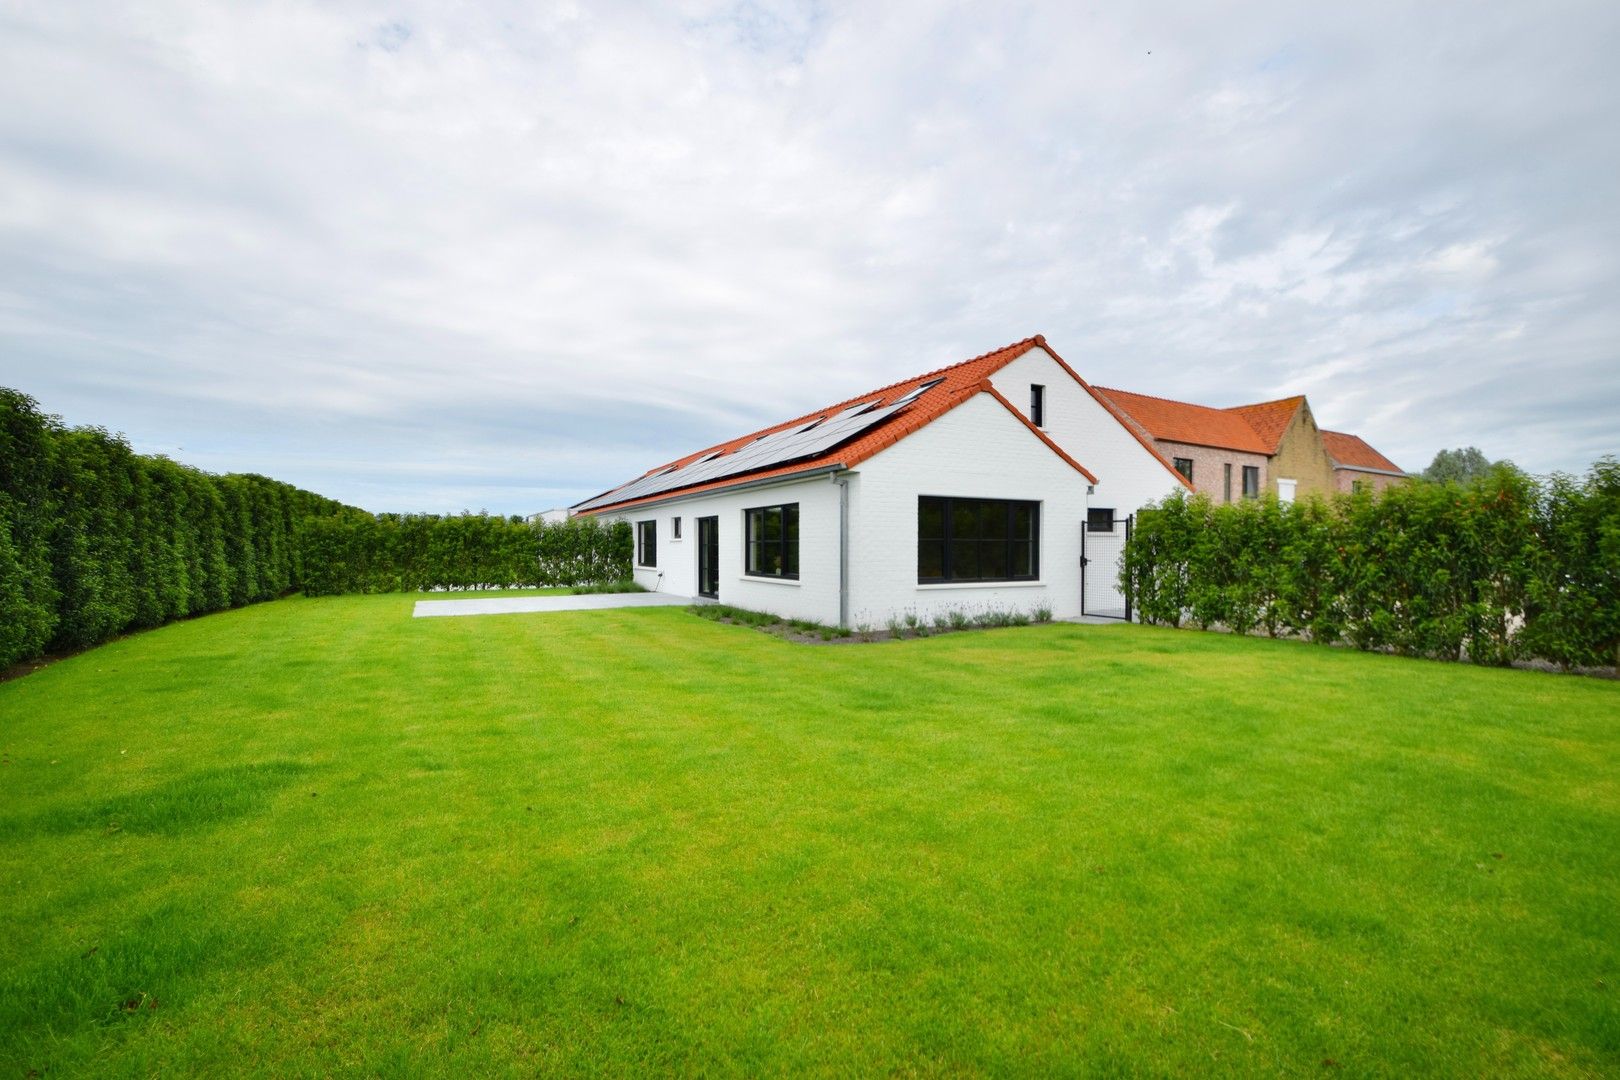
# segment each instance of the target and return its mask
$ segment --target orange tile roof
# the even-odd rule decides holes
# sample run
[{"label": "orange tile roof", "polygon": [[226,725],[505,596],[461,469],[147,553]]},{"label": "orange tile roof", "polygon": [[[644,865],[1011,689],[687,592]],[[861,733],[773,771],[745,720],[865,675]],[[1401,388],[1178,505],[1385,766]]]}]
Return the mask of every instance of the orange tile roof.
[{"label": "orange tile roof", "polygon": [[1288,427],[1305,400],[1304,395],[1296,395],[1285,398],[1256,404],[1233,407],[1225,411],[1236,414],[1244,418],[1265,444],[1267,455],[1275,454]]},{"label": "orange tile roof", "polygon": [[1325,430],[1321,432],[1325,448],[1337,468],[1366,469],[1405,475],[1404,471],[1357,435]]},{"label": "orange tile roof", "polygon": [[1244,415],[1236,410],[1221,409],[1097,386],[1098,391],[1122,410],[1154,439],[1263,454],[1271,453],[1266,443]]},{"label": "orange tile roof", "polygon": [[1047,345],[1043,336],[1036,335],[977,357],[897,382],[685,456],[647,471],[642,476],[686,466],[709,454],[734,452],[764,435],[807,423],[821,416],[832,415],[854,405],[880,399],[891,401],[927,382],[940,379],[939,384],[924,392],[911,406],[878,423],[843,444],[817,457],[592,507],[582,513],[600,513],[768,479],[840,466],[848,469],[891,446],[979,393],[989,393],[1059,456],[1094,484],[1097,478],[1024,417],[1021,412],[991,387],[988,377],[1036,346],[1044,349],[1073,374]]}]

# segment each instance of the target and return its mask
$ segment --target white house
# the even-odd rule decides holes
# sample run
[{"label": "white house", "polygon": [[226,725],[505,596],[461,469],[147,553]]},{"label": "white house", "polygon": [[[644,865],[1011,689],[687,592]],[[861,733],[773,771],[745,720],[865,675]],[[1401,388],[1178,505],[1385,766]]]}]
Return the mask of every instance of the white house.
[{"label": "white house", "polygon": [[[1188,484],[1161,455],[1037,335],[979,357],[899,382],[681,458],[572,508],[575,512],[628,521],[635,530],[635,579],[645,587],[828,624],[875,627],[910,611],[926,619],[950,611],[1049,609],[1058,619],[1082,614],[1082,596],[1106,596],[1122,609],[1115,583],[1118,535],[1102,535],[1139,507]],[[1090,521],[1093,548],[1090,579],[1082,583],[1082,524]]]}]

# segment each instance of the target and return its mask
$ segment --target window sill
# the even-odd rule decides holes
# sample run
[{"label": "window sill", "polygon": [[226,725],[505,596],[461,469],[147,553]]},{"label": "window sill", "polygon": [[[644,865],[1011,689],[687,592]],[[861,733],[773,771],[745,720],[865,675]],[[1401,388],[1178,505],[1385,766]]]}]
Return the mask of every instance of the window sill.
[{"label": "window sill", "polygon": [[1015,580],[1011,581],[963,582],[916,584],[917,591],[947,591],[951,590],[1021,588],[1043,587],[1048,584],[1041,580]]},{"label": "window sill", "polygon": [[800,579],[792,578],[768,576],[760,576],[744,574],[739,576],[738,580],[746,582],[752,582],[764,584],[793,586],[797,588],[800,584]]}]

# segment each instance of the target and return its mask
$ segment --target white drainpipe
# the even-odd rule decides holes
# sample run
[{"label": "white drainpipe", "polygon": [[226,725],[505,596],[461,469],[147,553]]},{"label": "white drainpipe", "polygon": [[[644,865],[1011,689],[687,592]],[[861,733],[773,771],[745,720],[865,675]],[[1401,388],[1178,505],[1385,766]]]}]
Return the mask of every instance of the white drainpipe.
[{"label": "white drainpipe", "polygon": [[847,476],[840,472],[830,474],[830,480],[840,488],[839,498],[839,628],[849,628],[849,493]]}]

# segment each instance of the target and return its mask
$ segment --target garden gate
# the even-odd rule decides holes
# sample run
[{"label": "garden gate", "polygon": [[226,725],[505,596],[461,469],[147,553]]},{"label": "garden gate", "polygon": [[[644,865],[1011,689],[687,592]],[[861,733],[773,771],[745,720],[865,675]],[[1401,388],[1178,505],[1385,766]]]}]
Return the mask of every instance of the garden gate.
[{"label": "garden gate", "polygon": [[1131,534],[1133,516],[1115,517],[1111,510],[1093,510],[1082,524],[1081,575],[1081,615],[1114,618],[1130,621],[1132,615],[1131,598],[1121,587],[1119,579],[1122,557]]}]

